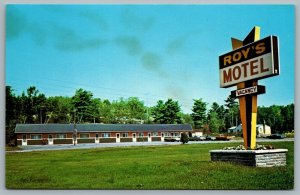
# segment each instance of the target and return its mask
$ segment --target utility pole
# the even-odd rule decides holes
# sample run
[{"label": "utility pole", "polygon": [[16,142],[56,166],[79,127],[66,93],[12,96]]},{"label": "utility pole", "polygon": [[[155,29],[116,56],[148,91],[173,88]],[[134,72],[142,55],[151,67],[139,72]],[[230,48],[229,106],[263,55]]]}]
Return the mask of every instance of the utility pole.
[{"label": "utility pole", "polygon": [[74,109],[74,122],[73,137],[73,143],[75,147],[76,144],[77,131],[76,126],[76,109]]},{"label": "utility pole", "polygon": [[42,125],[42,115],[41,106],[40,109],[40,122]]}]

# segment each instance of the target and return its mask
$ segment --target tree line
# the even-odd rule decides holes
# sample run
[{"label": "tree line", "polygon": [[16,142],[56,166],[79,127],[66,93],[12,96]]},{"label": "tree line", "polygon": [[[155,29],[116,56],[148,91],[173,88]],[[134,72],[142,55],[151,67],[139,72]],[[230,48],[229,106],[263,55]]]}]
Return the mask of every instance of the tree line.
[{"label": "tree line", "polygon": [[[225,132],[230,127],[240,124],[239,106],[237,100],[230,96],[225,100],[223,105],[213,102],[210,108],[208,108],[208,103],[202,100],[202,98],[194,99],[194,103],[190,114],[183,113],[179,102],[170,98],[165,101],[159,99],[156,105],[151,107],[145,106],[143,101],[136,97],[122,98],[112,101],[105,99],[95,98],[92,92],[82,89],[77,89],[72,97],[55,96],[47,97],[34,86],[30,86],[27,90],[20,95],[16,95],[11,86],[6,86],[6,142],[10,142],[14,136],[14,128],[17,123],[28,123],[32,124],[43,123],[93,123],[116,124],[151,123],[149,124],[190,124],[196,129],[201,129],[207,133]],[[272,127],[272,132],[285,132],[294,130],[294,104],[290,104],[286,106],[279,106],[275,105],[268,107],[258,107],[258,124],[266,124]]]}]

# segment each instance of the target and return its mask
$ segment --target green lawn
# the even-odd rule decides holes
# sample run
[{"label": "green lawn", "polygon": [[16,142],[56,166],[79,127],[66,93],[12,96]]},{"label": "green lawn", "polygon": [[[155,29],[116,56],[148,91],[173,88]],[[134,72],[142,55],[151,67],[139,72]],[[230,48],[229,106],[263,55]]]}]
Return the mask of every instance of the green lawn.
[{"label": "green lawn", "polygon": [[91,149],[37,152],[15,153],[6,153],[6,187],[12,189],[294,189],[294,142],[275,142],[271,144],[277,148],[288,148],[287,167],[260,168],[241,166],[228,163],[210,162],[209,150],[214,149],[220,149],[226,146],[237,146],[239,143],[213,144],[193,144],[189,145],[128,147],[105,148]]}]

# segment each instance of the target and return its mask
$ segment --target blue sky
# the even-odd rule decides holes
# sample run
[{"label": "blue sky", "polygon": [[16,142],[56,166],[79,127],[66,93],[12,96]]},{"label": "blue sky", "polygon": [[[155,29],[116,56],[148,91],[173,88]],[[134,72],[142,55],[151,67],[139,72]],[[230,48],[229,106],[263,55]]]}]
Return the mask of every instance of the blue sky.
[{"label": "blue sky", "polygon": [[266,93],[258,97],[258,106],[283,105],[294,103],[294,63],[295,32],[294,7],[290,5],[8,5],[6,11],[6,85],[12,86],[16,94],[20,94],[32,85],[47,96],[73,96],[76,89],[82,88],[91,91],[95,97],[103,99],[116,100],[122,97],[127,98],[132,96],[137,97],[144,101],[147,106],[154,106],[159,99],[166,100],[171,97],[179,102],[183,111],[189,114],[193,104],[193,99],[201,98],[209,103],[209,108],[214,101],[223,105],[226,98],[235,87],[225,89],[219,87],[219,73],[218,56],[231,51],[231,36],[243,40],[254,26],[259,26],[261,30],[261,39],[270,35],[278,35],[280,42],[280,75],[259,81],[258,83],[266,86]]}]

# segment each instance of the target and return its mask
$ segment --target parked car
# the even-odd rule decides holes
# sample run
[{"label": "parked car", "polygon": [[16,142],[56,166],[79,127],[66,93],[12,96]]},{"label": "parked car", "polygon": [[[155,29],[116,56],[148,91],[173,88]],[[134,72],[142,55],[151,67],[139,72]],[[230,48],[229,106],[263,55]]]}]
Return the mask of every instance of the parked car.
[{"label": "parked car", "polygon": [[216,137],[208,135],[207,137],[206,135],[206,140],[213,141],[217,140],[216,139]]},{"label": "parked car", "polygon": [[168,137],[170,138],[165,138],[164,141],[167,142],[180,142],[180,138],[178,137]]},{"label": "parked car", "polygon": [[224,141],[228,141],[233,137],[226,135],[222,134],[218,134],[220,135],[216,136],[216,140]]},{"label": "parked car", "polygon": [[270,139],[283,139],[286,137],[282,134],[271,134],[271,135],[267,137]]},{"label": "parked car", "polygon": [[193,137],[189,137],[189,141],[200,141],[200,137],[195,136]]}]

